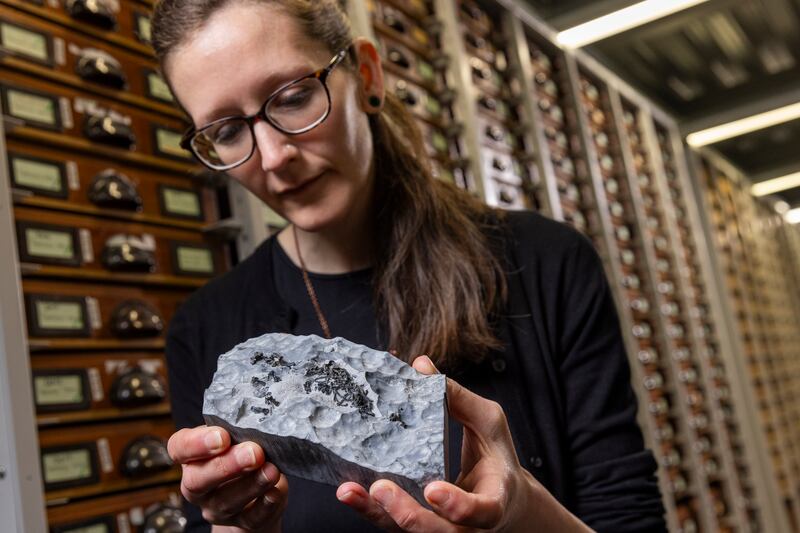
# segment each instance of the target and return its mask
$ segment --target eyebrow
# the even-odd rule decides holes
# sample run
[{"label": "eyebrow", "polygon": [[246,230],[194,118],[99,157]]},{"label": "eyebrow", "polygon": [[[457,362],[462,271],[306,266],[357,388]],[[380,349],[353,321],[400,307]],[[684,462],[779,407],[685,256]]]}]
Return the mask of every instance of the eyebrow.
[{"label": "eyebrow", "polygon": [[[285,72],[279,73],[272,73],[266,76],[259,84],[259,91],[263,96],[259,103],[259,107],[280,88],[293,81],[315,72],[315,68],[305,65],[299,65]],[[199,117],[203,120],[197,120],[197,129],[201,128],[217,120],[228,118],[247,116],[238,105],[232,104],[228,104],[212,110],[208,113]]]}]

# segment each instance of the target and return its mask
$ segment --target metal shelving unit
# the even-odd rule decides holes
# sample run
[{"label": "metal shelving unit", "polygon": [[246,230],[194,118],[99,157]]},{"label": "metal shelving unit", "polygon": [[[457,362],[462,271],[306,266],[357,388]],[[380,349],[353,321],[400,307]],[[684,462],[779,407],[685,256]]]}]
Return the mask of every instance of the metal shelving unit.
[{"label": "metal shelving unit", "polygon": [[[675,121],[594,59],[581,52],[565,51],[555,46],[555,32],[535,17],[523,3],[510,0],[477,2],[495,14],[499,5],[509,67],[519,73],[521,92],[519,133],[532,152],[533,188],[541,212],[574,225],[595,241],[613,285],[631,363],[634,385],[641,398],[640,420],[647,441],[662,466],[659,479],[667,501],[669,526],[674,531],[789,531],[789,519],[777,500],[779,476],[787,476],[791,469],[776,476],[767,454],[771,437],[781,434],[780,457],[795,458],[794,448],[787,440],[792,412],[764,430],[757,420],[757,394],[779,396],[785,406],[794,399],[794,390],[788,379],[774,391],[752,392],[748,366],[741,362],[758,346],[780,354],[772,369],[763,361],[753,368],[790,373],[788,340],[753,335],[742,341],[737,332],[750,321],[755,328],[778,317],[753,315],[749,304],[735,310],[727,300],[726,288],[718,283],[720,260],[708,246],[715,232],[705,223],[702,200],[704,193],[693,180]],[[434,3],[442,23],[460,110],[466,158],[474,162],[480,155],[480,135],[469,105],[477,95],[460,39],[456,3],[444,0]],[[608,99],[609,134],[618,138],[619,152],[612,159],[621,166],[610,182],[604,177],[590,125],[581,104],[581,76],[594,79]],[[631,283],[631,266],[638,268],[641,296],[654,308],[647,312],[632,308],[625,283]],[[651,329],[654,342],[650,352],[643,352],[638,338],[632,333],[644,320]],[[654,384],[662,381],[663,396],[654,401],[641,383]],[[676,495],[670,476],[680,471],[689,481]],[[486,183],[485,165],[472,165],[477,181]],[[631,136],[640,140],[643,163],[631,149]],[[626,232],[634,248],[620,247],[620,232]],[[678,471],[671,471],[676,451],[681,452]],[[774,290],[770,295],[773,302],[788,305]],[[626,111],[635,111],[634,124],[626,124]],[[640,182],[642,164],[648,173],[646,183]],[[671,295],[658,291],[669,284]],[[775,401],[763,402],[775,411]],[[762,253],[776,252],[763,245]],[[556,122],[550,114],[555,103]]]},{"label": "metal shelving unit", "polygon": [[[742,175],[731,165],[709,150],[694,155],[698,178],[709,216],[709,231],[713,238],[721,272],[720,293],[728,310],[727,314],[733,324],[730,330],[741,347],[741,354],[737,361],[740,366],[740,389],[734,392],[746,395],[752,390],[757,413],[750,423],[762,425],[756,433],[763,435],[766,441],[766,453],[760,456],[769,463],[766,471],[774,473],[770,478],[777,486],[773,493],[778,495],[774,502],[782,504],[774,516],[783,520],[779,523],[786,531],[790,527],[796,527],[797,497],[797,484],[794,470],[792,444],[787,438],[780,408],[780,399],[774,385],[776,381],[771,362],[773,354],[764,336],[761,298],[753,284],[755,275],[744,235],[746,231],[741,225],[748,209],[741,201],[751,204],[755,202],[743,189]],[[755,218],[746,223],[756,223]]]},{"label": "metal shelving unit", "polygon": [[[148,466],[136,480],[120,467],[122,455],[147,441],[153,455],[165,450],[166,437],[174,430],[166,397],[163,338],[135,339],[112,330],[115,317],[153,326],[136,332],[159,335],[177,303],[214,274],[224,272],[232,258],[227,243],[239,237],[239,249],[248,253],[262,238],[252,215],[256,206],[238,186],[217,175],[201,171],[177,145],[181,115],[155,69],[152,51],[126,21],[113,32],[71,18],[60,3],[39,4],[0,1],[2,98],[0,133],[0,244],[5,252],[0,261],[0,508],[4,519],[2,531],[43,532],[69,524],[69,530],[84,529],[111,531],[113,521],[120,532],[142,524],[144,506],[166,503],[165,494],[176,487],[177,471],[163,473]],[[153,387],[139,395],[152,403],[139,405],[112,397],[127,370],[134,381]],[[111,15],[128,18],[147,13],[152,5],[124,1]],[[93,500],[109,492],[119,492],[115,514]],[[89,74],[74,67],[81,61],[93,65],[91,55],[102,53],[104,63]],[[120,270],[107,258],[115,254],[134,268]],[[96,123],[102,114],[102,126],[91,132],[81,124]],[[113,427],[105,434],[89,435],[103,427]],[[230,196],[242,200],[227,206]]]},{"label": "metal shelving unit", "polygon": [[[660,196],[665,200],[671,198],[672,208],[664,210],[666,228],[672,242],[672,258],[683,281],[680,285],[680,305],[684,315],[683,319],[690,329],[690,340],[693,352],[699,354],[698,361],[701,371],[702,388],[710,405],[709,412],[712,420],[713,434],[719,444],[716,450],[719,454],[730,482],[724,488],[730,507],[730,515],[735,523],[746,525],[752,530],[758,530],[760,517],[756,512],[748,496],[752,489],[749,480],[750,474],[746,469],[739,470],[733,449],[742,449],[740,426],[735,422],[737,410],[730,404],[731,390],[727,375],[732,371],[730,363],[720,356],[719,328],[711,318],[708,285],[702,278],[702,260],[697,256],[699,249],[695,233],[686,230],[692,226],[688,221],[690,207],[685,200],[685,188],[681,185],[680,171],[677,165],[678,158],[671,148],[671,136],[667,130],[658,126],[647,113],[643,111],[639,118],[652,160],[655,180]],[[714,506],[726,504],[715,501]]]}]

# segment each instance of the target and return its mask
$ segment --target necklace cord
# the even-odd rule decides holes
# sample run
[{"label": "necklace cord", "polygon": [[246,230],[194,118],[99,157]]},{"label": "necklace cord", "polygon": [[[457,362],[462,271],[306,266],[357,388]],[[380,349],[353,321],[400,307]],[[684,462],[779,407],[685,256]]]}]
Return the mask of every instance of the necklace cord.
[{"label": "necklace cord", "polygon": [[332,338],[328,323],[322,311],[315,291],[305,265],[304,261],[300,252],[299,244],[296,226],[292,225],[293,234],[296,252],[301,268],[304,282],[320,325],[325,336],[328,339]]}]

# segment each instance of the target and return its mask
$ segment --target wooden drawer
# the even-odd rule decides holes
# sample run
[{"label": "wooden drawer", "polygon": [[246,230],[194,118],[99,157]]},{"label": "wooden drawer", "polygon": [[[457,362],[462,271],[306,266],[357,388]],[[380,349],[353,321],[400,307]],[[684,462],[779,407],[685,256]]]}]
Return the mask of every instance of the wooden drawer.
[{"label": "wooden drawer", "polygon": [[141,420],[95,425],[87,425],[41,429],[39,433],[41,461],[47,501],[71,499],[146,486],[180,479],[180,469],[171,462],[166,452],[166,444],[175,427],[168,416],[157,419]]},{"label": "wooden drawer", "polygon": [[[187,290],[161,289],[43,280],[23,279],[22,286],[25,294],[30,351],[74,349],[83,350],[118,348],[123,349],[163,349],[163,333],[176,310],[189,294]],[[164,329],[160,332],[147,330],[153,334],[122,337],[113,327],[115,314],[123,306],[130,302],[145,306],[160,317],[159,321]],[[140,312],[134,319],[147,324],[153,324],[147,318],[147,313]],[[130,328],[131,323],[122,324]]]},{"label": "wooden drawer", "polygon": [[385,69],[390,73],[423,86],[432,91],[442,91],[444,87],[444,78],[441,70],[442,64],[438,63],[434,64],[427,59],[396,40],[389,37],[379,37],[377,42]]},{"label": "wooden drawer", "polygon": [[370,13],[373,13],[383,4],[391,6],[402,11],[407,15],[421,22],[425,21],[431,14],[431,7],[426,0],[366,0],[367,7]]},{"label": "wooden drawer", "polygon": [[[213,188],[203,186],[200,178],[187,172],[173,174],[122,163],[109,158],[81,154],[9,139],[7,144],[10,181],[16,204],[33,206],[163,225],[170,225],[196,229],[219,220],[216,192]],[[108,174],[123,175],[122,181],[129,181],[135,194],[140,200],[138,207],[128,202],[110,201],[101,194],[94,193],[95,181]]]},{"label": "wooden drawer", "polygon": [[[437,48],[436,37],[436,31],[441,27],[437,23],[426,27],[419,21],[397,8],[384,2],[379,1],[372,4],[371,16],[376,33],[381,36],[387,36],[402,43],[430,61],[435,57]],[[428,28],[434,29],[432,33]]]},{"label": "wooden drawer", "polygon": [[37,410],[37,421],[40,427],[58,424],[148,416],[164,415],[169,413],[168,384],[166,361],[160,352],[114,352],[89,355],[85,353],[44,355],[34,354],[31,358],[33,381],[34,402]]},{"label": "wooden drawer", "polygon": [[478,135],[481,145],[501,152],[511,153],[518,148],[517,140],[503,123],[488,117],[489,116],[479,114],[476,119]]},{"label": "wooden drawer", "polygon": [[[111,45],[34,16],[6,9],[0,15],[0,43],[10,54],[1,59],[6,67],[80,90],[98,93],[137,106],[181,118],[182,114],[177,108],[169,89],[158,73],[155,60]],[[120,76],[103,74],[92,68],[91,57],[102,57],[104,66],[114,73],[119,72]]]},{"label": "wooden drawer", "polygon": [[386,89],[400,99],[414,116],[427,122],[441,129],[445,129],[451,122],[449,114],[449,108],[441,103],[438,98],[425,88],[407,79],[398,77],[387,72],[385,76]]},{"label": "wooden drawer", "polygon": [[[5,70],[3,74],[2,93],[4,113],[13,119],[6,135],[16,138],[22,137],[30,129],[47,132],[53,135],[56,144],[62,145],[80,143],[83,148],[92,150],[96,147],[126,159],[132,153],[148,156],[154,160],[164,159],[192,166],[192,155],[177,145],[188,124],[174,117],[147,111],[103,97],[88,94],[65,86],[61,86]],[[72,138],[66,141],[60,137]]]},{"label": "wooden drawer", "polygon": [[211,241],[200,232],[107,220],[85,216],[51,212],[17,206],[14,211],[16,222],[19,255],[24,276],[55,277],[70,279],[89,279],[102,281],[196,287],[202,286],[206,280],[227,268],[223,245]]},{"label": "wooden drawer", "polygon": [[83,533],[87,531],[94,533],[128,533],[138,530],[157,518],[156,514],[167,512],[171,519],[180,521],[183,515],[180,509],[182,502],[178,487],[165,486],[146,489],[57,506],[49,507],[47,511],[47,517],[51,533]]},{"label": "wooden drawer", "polygon": [[74,33],[79,33],[89,38],[101,40],[146,57],[152,57],[153,51],[149,45],[150,35],[149,19],[152,8],[142,3],[116,0],[102,0],[96,3],[110,11],[114,20],[111,26],[102,24],[96,19],[92,21],[71,15],[67,0],[2,0],[2,3],[59,25]]}]

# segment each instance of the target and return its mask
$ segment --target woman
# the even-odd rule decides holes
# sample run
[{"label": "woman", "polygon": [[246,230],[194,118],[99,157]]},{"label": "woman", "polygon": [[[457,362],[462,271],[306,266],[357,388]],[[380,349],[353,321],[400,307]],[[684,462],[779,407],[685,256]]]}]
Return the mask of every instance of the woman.
[{"label": "woman", "polygon": [[[206,166],[228,172],[292,224],[231,271],[194,294],[173,318],[167,342],[174,420],[180,429],[169,441],[170,455],[183,466],[182,489],[193,526],[211,522],[217,531],[367,531],[376,528],[410,531],[462,531],[476,529],[512,531],[656,531],[665,529],[652,456],[643,447],[619,326],[601,265],[589,242],[571,229],[531,213],[500,215],[449,185],[433,179],[419,136],[399,102],[384,92],[382,68],[374,45],[363,39],[352,40],[344,14],[333,0],[162,0],[153,17],[153,43],[172,91],[194,124],[184,142]],[[216,357],[243,340],[270,331],[340,336],[394,353],[427,374],[439,367],[457,380],[447,380],[453,426],[450,450],[456,483],[434,482],[425,487],[426,509],[386,479],[365,488],[348,481],[336,489],[281,474],[267,459],[269,452],[250,442],[233,444],[224,430],[202,426],[202,395],[216,368]]]}]

